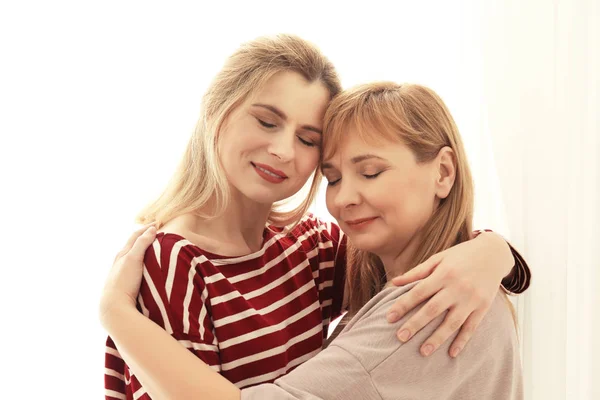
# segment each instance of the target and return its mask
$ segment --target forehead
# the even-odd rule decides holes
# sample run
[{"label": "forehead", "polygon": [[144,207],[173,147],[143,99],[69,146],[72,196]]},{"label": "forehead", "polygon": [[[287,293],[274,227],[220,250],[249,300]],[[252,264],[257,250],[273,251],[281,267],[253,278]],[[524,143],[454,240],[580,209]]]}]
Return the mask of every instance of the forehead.
[{"label": "forehead", "polygon": [[368,132],[364,132],[355,127],[349,127],[340,131],[338,135],[333,135],[327,142],[324,154],[324,162],[334,158],[351,158],[361,154],[365,154],[386,153],[400,146],[407,147],[399,140],[391,140],[378,132],[371,130]]},{"label": "forehead", "polygon": [[330,101],[330,93],[324,84],[320,81],[309,82],[299,73],[291,71],[283,71],[277,73],[267,80],[264,85],[260,88],[246,101],[251,104],[256,102],[263,103],[275,106],[291,118],[304,122],[318,122],[321,126],[323,116],[327,106]]}]

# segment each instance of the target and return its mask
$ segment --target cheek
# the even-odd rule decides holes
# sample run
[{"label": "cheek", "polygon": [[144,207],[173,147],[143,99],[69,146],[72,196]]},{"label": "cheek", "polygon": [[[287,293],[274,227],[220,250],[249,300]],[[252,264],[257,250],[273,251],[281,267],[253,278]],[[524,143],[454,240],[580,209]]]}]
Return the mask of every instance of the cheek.
[{"label": "cheek", "polygon": [[233,141],[250,143],[253,141],[261,140],[263,136],[270,136],[265,134],[264,131],[258,124],[253,117],[248,115],[241,117],[234,117],[234,119],[225,125],[225,129],[223,131],[223,138],[229,141]]},{"label": "cheek", "polygon": [[370,184],[370,181],[365,182],[366,188],[363,192],[363,196],[370,206],[375,208],[384,214],[392,215],[398,213],[399,209],[401,209],[406,200],[405,198],[407,191],[405,184],[401,180],[393,179],[380,180],[375,184]]},{"label": "cheek", "polygon": [[268,145],[268,142],[263,135],[260,135],[260,132],[256,132],[256,128],[250,128],[248,129],[235,131],[230,133],[229,137],[221,142],[223,145],[222,154],[235,161],[240,162],[250,157],[251,158],[256,154],[259,149],[262,149]]},{"label": "cheek", "polygon": [[296,151],[296,168],[298,173],[302,176],[308,178],[313,171],[317,168],[319,160],[319,151],[314,149],[308,148],[306,146],[302,146],[305,148],[298,151]]},{"label": "cheek", "polygon": [[430,217],[432,213],[435,195],[429,181],[426,177],[415,175],[415,177],[407,182],[403,191],[403,193],[398,193],[399,198],[404,200],[401,208],[403,212],[403,217],[412,223],[421,224],[425,222]]},{"label": "cheek", "polygon": [[218,133],[217,142],[217,148],[219,153],[223,159],[229,156],[232,152],[236,151],[236,143],[239,141],[235,138],[239,137],[239,133],[236,131],[235,127],[227,127],[227,128]]},{"label": "cheek", "polygon": [[218,160],[227,173],[231,168],[231,158],[230,154],[232,153],[231,143],[226,140],[221,140],[224,138],[220,138],[216,146],[217,150],[217,156]]},{"label": "cheek", "polygon": [[390,218],[394,225],[398,224],[405,225],[407,222],[422,219],[423,211],[429,209],[428,203],[432,201],[427,194],[429,191],[427,187],[427,183],[421,178],[419,178],[415,175],[411,176],[406,175],[400,179],[394,179],[376,187],[378,188],[370,187],[369,194],[372,204]]},{"label": "cheek", "polygon": [[327,185],[326,190],[326,197],[325,195],[326,205],[328,211],[334,218],[338,219],[338,210],[334,203],[334,195],[335,187],[334,187]]},{"label": "cheek", "polygon": [[430,213],[434,204],[436,196],[435,189],[435,183],[433,178],[431,174],[427,173],[429,171],[425,171],[421,174],[420,178],[415,180],[414,185],[414,193],[417,201],[421,203],[422,207]]}]

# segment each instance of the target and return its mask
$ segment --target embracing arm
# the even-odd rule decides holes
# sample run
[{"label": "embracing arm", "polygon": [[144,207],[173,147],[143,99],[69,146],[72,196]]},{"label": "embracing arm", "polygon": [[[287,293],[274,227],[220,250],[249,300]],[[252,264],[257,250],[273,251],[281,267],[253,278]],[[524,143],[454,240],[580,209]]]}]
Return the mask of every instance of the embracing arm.
[{"label": "embracing arm", "polygon": [[[103,293],[100,310],[101,321],[115,342],[123,357],[149,394],[156,399],[187,398],[237,400],[243,394],[249,396],[257,390],[253,388],[240,390],[187,350],[165,330],[136,310],[135,303],[142,276],[142,261],[145,249],[153,242],[155,232],[150,229],[140,236],[140,232],[132,238],[113,266]],[[341,335],[335,346],[301,366],[286,377],[276,381],[277,385],[259,385],[268,390],[285,391],[271,396],[264,395],[257,398],[285,398],[280,396],[287,391],[287,398],[309,399],[328,398],[353,398],[351,394],[372,392],[375,385],[366,383],[369,378],[364,375],[364,363],[356,360],[376,354],[387,354],[391,345],[404,350],[396,354],[409,358],[400,360],[390,358],[393,362],[377,371],[398,373],[395,369],[414,365],[432,365],[440,357],[448,362],[449,358],[442,351],[427,359],[418,357],[419,340],[403,344],[394,339],[393,333],[398,324],[388,325],[384,320],[384,311],[392,304],[388,302],[361,323],[363,334],[359,328],[351,330],[354,334]],[[474,351],[477,360],[480,354],[477,345],[472,345],[460,360],[468,366],[474,361],[467,355]],[[423,329],[416,337],[430,335],[440,324],[442,316],[438,316],[436,321]],[[341,360],[341,367],[346,366],[343,373],[331,366],[335,359]],[[401,385],[405,371],[401,371],[391,381]],[[378,332],[382,333],[375,336],[387,342],[371,343],[368,339]],[[316,374],[318,362],[326,366],[323,373]],[[321,395],[311,391],[316,387],[326,390]],[[402,318],[404,324],[418,309]],[[447,373],[447,368],[434,368],[439,373]],[[351,346],[343,346],[343,340],[348,340]],[[348,383],[347,376],[358,376]],[[412,386],[408,385],[400,390],[406,392]],[[392,388],[396,398],[399,389]],[[333,351],[337,352],[333,359],[329,358]],[[384,383],[391,380],[385,377]],[[335,392],[341,396],[334,397]],[[283,386],[288,381],[288,387]]]},{"label": "embracing arm", "polygon": [[115,299],[119,303],[106,312],[101,319],[103,325],[109,333],[116,344],[121,354],[147,392],[156,400],[169,399],[238,400],[240,396],[240,390],[201,360],[187,350],[162,328],[143,315],[133,306],[125,301],[119,302]]},{"label": "embracing arm", "polygon": [[481,321],[486,314],[501,283],[505,284],[505,290],[514,293],[520,293],[527,289],[531,275],[528,266],[520,255],[498,234],[491,232],[483,232],[471,240],[464,242],[432,256],[427,260],[401,276],[394,278],[392,282],[396,285],[401,286],[421,279],[418,285],[406,295],[399,299],[390,309],[387,316],[389,322],[395,322],[418,304],[428,301],[423,308],[398,329],[397,334],[401,341],[411,340],[414,335],[431,321],[445,311],[449,310],[442,324],[421,346],[421,353],[425,356],[432,354],[456,331],[460,330],[450,349],[450,355],[455,358],[465,347]]},{"label": "embracing arm", "polygon": [[[190,277],[189,268],[180,268],[178,274],[169,263],[160,265],[160,253],[163,260],[171,259],[169,252],[170,244],[160,247],[158,242],[153,243],[160,249],[147,249],[153,242],[157,232],[152,227],[134,233],[125,247],[118,255],[109,273],[100,302],[100,321],[115,343],[119,353],[132,371],[131,381],[137,378],[143,389],[138,389],[138,385],[127,388],[139,394],[145,390],[154,399],[235,399],[239,398],[239,390],[214,370],[219,362],[212,336],[212,327],[206,318],[202,329],[197,318],[189,318],[190,324],[183,327],[183,308],[179,307],[183,302]],[[177,259],[181,267],[185,267],[191,255],[185,255],[182,248]],[[136,307],[138,292],[142,294],[144,311],[148,317],[139,312]],[[201,306],[198,296],[192,295],[190,302],[196,310]],[[172,289],[166,290],[163,273],[171,276],[169,285]],[[201,285],[203,281],[194,279],[194,286]],[[111,393],[107,393],[108,398],[116,397]],[[147,261],[144,268],[144,254]],[[142,281],[143,274],[147,278]]]},{"label": "embracing arm", "polygon": [[[500,400],[518,399],[521,395],[522,386],[515,330],[508,307],[498,290],[489,312],[469,347],[459,359],[450,358],[444,350],[426,358],[419,356],[419,346],[417,341],[400,343],[393,336],[394,326],[385,322],[385,310],[409,288],[388,289],[378,295],[355,316],[346,329],[328,348],[287,375],[278,379],[272,384],[264,384],[242,390],[242,400],[260,399],[301,400],[392,399],[396,400],[422,398],[449,399],[492,398]],[[417,340],[429,335],[443,322],[442,314],[417,334]],[[441,345],[447,350],[450,344]],[[405,322],[407,315],[399,323]]]}]

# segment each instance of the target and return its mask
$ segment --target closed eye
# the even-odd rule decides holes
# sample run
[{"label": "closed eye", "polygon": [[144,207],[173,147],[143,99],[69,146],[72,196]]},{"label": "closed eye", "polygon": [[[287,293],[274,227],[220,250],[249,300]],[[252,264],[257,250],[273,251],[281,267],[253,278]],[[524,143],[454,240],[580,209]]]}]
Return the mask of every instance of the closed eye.
[{"label": "closed eye", "polygon": [[328,186],[335,186],[341,179],[340,177],[339,179],[332,181],[328,181]]},{"label": "closed eye", "polygon": [[374,179],[382,173],[383,171],[379,172],[378,173],[369,175],[370,174],[363,174],[363,176],[367,179]]},{"label": "closed eye", "polygon": [[264,127],[270,129],[274,128],[278,125],[268,123],[258,118],[256,118],[259,123]]},{"label": "closed eye", "polygon": [[309,147],[314,147],[318,145],[319,144],[308,141],[304,139],[300,136],[297,136],[301,143],[306,146]]}]

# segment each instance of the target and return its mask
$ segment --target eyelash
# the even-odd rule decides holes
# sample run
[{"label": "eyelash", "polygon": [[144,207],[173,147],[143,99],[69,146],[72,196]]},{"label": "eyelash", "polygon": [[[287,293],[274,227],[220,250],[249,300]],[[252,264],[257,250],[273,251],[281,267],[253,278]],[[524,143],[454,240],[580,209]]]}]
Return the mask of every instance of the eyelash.
[{"label": "eyelash", "polygon": [[[375,174],[368,175],[364,174],[362,175],[367,179],[374,179],[380,175],[383,171],[382,171]],[[335,186],[341,179],[341,178],[335,181],[329,182],[328,181],[328,186]]]},{"label": "eyelash", "polygon": [[277,126],[275,124],[271,124],[264,121],[258,118],[256,118],[259,123],[264,127],[270,129],[271,129]]},{"label": "eyelash", "polygon": [[317,144],[312,142],[307,141],[303,139],[299,136],[297,136],[301,143],[306,146],[309,147],[313,147],[317,146]]},{"label": "eyelash", "polygon": [[[268,123],[264,121],[259,118],[256,118],[259,123],[264,127],[268,129],[272,129],[276,127],[277,127],[277,125]],[[303,139],[299,136],[297,136],[301,143],[306,146],[309,147],[313,147],[317,146],[317,144]]]},{"label": "eyelash", "polygon": [[382,172],[379,172],[375,174],[369,175],[363,174],[363,176],[367,179],[374,179],[382,173],[384,171],[380,171]]}]

